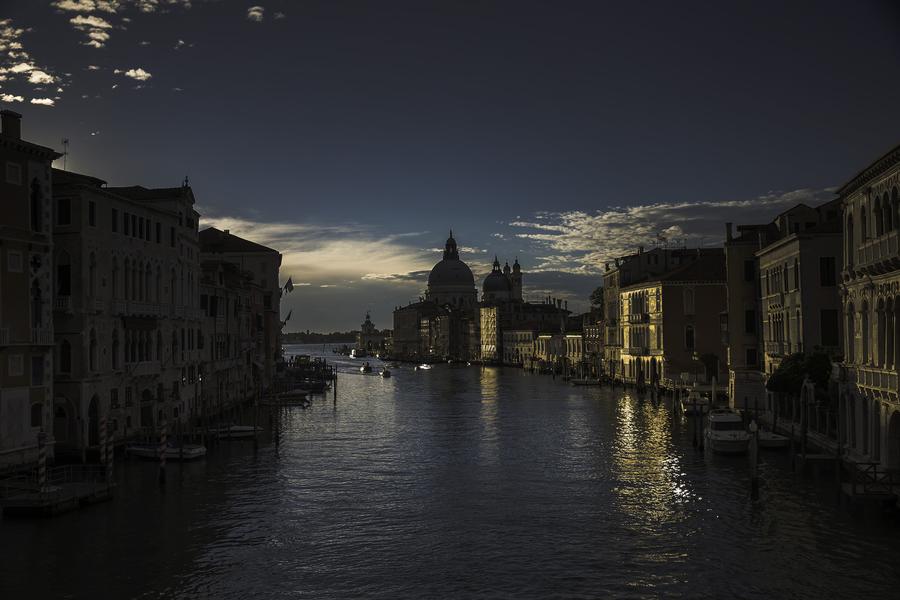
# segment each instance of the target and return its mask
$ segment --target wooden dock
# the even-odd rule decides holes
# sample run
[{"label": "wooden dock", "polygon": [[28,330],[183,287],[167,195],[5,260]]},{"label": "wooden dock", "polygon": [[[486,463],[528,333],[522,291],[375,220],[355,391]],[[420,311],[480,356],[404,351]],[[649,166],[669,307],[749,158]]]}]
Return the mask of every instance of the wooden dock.
[{"label": "wooden dock", "polygon": [[4,516],[21,516],[36,517],[51,516],[71,511],[87,505],[108,500],[113,497],[115,485],[106,480],[106,469],[99,465],[67,465],[47,469],[47,480],[42,490],[38,484],[36,470],[0,481],[0,507]]}]

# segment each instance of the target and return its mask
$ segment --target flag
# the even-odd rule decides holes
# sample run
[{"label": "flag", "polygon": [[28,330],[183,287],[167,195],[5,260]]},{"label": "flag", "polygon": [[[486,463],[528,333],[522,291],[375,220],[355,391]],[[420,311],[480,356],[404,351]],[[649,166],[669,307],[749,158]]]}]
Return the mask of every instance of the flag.
[{"label": "flag", "polygon": [[289,278],[284,287],[285,292],[289,293],[293,291],[294,287],[292,281],[292,277],[289,277]]}]

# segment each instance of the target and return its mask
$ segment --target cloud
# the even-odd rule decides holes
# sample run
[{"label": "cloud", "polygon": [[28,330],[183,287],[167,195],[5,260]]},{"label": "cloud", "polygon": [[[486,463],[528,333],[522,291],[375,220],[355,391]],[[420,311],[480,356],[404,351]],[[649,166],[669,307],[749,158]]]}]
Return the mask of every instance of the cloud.
[{"label": "cloud", "polygon": [[265,8],[261,6],[253,6],[249,8],[248,7],[246,19],[256,22],[260,22],[264,20],[264,16]]},{"label": "cloud", "polygon": [[87,68],[87,70],[94,71],[100,70],[100,67],[95,65],[88,65]]},{"label": "cloud", "polygon": [[34,69],[29,72],[28,82],[30,83],[39,85],[52,83],[57,80],[52,76],[41,70],[37,69]]},{"label": "cloud", "polygon": [[0,97],[0,101],[7,102],[24,102],[24,97],[16,95],[8,94],[2,94]]},{"label": "cloud", "polygon": [[32,98],[30,101],[31,104],[49,106],[55,106],[55,100],[50,98]]},{"label": "cloud", "polygon": [[112,28],[112,24],[100,17],[93,15],[84,16],[82,15],[78,15],[69,19],[70,23],[77,28],[96,29],[108,29]]},{"label": "cloud", "polygon": [[521,231],[514,237],[534,243],[538,251],[538,263],[533,270],[591,274],[601,272],[605,262],[636,252],[638,245],[653,246],[661,235],[670,244],[695,246],[720,244],[724,237],[724,223],[768,223],[780,212],[802,202],[814,207],[834,198],[831,190],[802,189],[789,192],[771,192],[753,199],[688,202],[670,202],[633,206],[616,206],[591,212],[581,211],[546,212],[536,214],[529,220],[517,220],[508,224]]},{"label": "cloud", "polygon": [[276,12],[272,15],[274,19],[278,20],[286,18],[286,17],[285,13],[281,12]]},{"label": "cloud", "polygon": [[119,69],[113,70],[114,74],[121,74],[138,81],[146,81],[152,78],[152,74],[146,71],[142,68],[132,68],[124,71]]},{"label": "cloud", "polygon": [[112,13],[116,13],[120,6],[121,2],[117,0],[57,0],[51,3],[51,6],[63,11],[80,12],[88,13],[98,11]]}]

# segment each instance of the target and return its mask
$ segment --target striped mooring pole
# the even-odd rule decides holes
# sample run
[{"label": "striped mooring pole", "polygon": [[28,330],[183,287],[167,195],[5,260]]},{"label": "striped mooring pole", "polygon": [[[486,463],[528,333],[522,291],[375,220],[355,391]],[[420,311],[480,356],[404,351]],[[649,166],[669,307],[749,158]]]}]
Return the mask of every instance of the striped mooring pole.
[{"label": "striped mooring pole", "polygon": [[166,472],[165,474],[166,462],[167,436],[166,427],[166,422],[164,419],[161,426],[159,453],[159,458],[160,462],[159,467],[159,486],[165,486]]},{"label": "striped mooring pole", "polygon": [[42,429],[38,435],[38,483],[40,492],[46,492],[46,439],[47,435]]}]

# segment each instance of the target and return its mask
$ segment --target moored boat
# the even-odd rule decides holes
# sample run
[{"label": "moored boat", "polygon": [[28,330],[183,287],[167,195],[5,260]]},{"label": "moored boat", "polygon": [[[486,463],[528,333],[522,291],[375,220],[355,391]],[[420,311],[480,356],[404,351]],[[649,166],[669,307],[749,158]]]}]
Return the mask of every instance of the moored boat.
[{"label": "moored boat", "polygon": [[372,368],[369,362],[367,360],[360,368],[360,372],[363,373],[371,373],[372,369]]},{"label": "moored boat", "polygon": [[[165,456],[167,461],[190,460],[201,458],[205,456],[207,451],[206,446],[195,444],[170,445],[165,448]],[[126,445],[126,454],[140,458],[159,460],[159,444],[136,444]]]},{"label": "moored boat", "polygon": [[382,378],[387,378],[391,377],[391,371],[386,368],[385,368],[381,370],[380,374]]},{"label": "moored boat", "polygon": [[709,411],[710,405],[709,399],[695,390],[691,390],[687,396],[681,398],[681,407],[682,413],[687,415],[698,414],[703,414]]},{"label": "moored boat", "polygon": [[419,365],[415,368],[418,370],[428,370],[432,368],[432,365],[425,363]]},{"label": "moored boat", "polygon": [[262,432],[262,428],[246,425],[233,425],[229,426],[225,426],[213,429],[210,429],[210,433],[220,439],[245,439],[254,437],[257,434]]},{"label": "moored boat", "polygon": [[725,409],[715,409],[710,411],[707,416],[707,424],[706,441],[707,445],[713,452],[734,454],[738,454],[747,452],[750,440],[750,435],[746,429],[741,416],[733,411]]},{"label": "moored boat", "polygon": [[350,353],[351,358],[363,358],[367,356],[366,350],[362,348],[353,348]]}]

